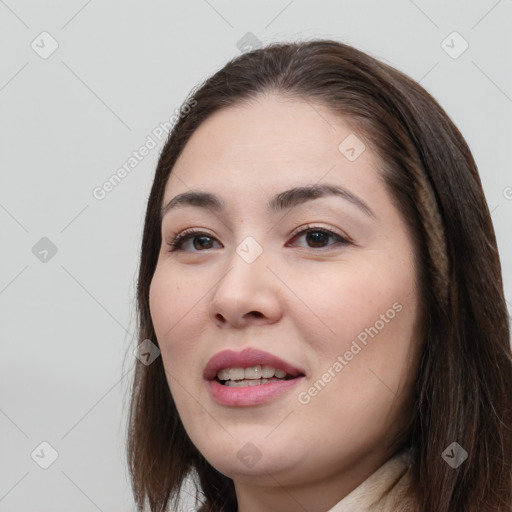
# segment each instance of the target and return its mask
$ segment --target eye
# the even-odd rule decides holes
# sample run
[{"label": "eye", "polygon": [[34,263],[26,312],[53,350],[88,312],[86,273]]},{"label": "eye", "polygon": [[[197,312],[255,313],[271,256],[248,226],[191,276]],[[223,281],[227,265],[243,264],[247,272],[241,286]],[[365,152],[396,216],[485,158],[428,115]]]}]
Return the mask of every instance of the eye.
[{"label": "eye", "polygon": [[222,245],[213,237],[207,233],[193,230],[187,230],[173,237],[168,243],[170,247],[169,251],[171,252],[180,251],[195,252],[222,247]]},{"label": "eye", "polygon": [[[328,229],[317,227],[309,227],[302,230],[293,236],[291,241],[287,243],[287,246],[293,245],[303,247],[320,249],[335,245],[347,245],[351,242],[346,238]],[[302,244],[297,242],[302,240]]]},{"label": "eye", "polygon": [[[351,243],[348,239],[328,229],[319,227],[307,227],[293,235],[291,241],[286,244],[287,247],[292,246],[304,247],[314,249],[322,249],[337,245],[347,245]],[[214,237],[207,233],[191,229],[183,232],[171,238],[168,244],[170,247],[169,252],[181,251],[190,252],[196,252],[223,247],[219,241]]]}]

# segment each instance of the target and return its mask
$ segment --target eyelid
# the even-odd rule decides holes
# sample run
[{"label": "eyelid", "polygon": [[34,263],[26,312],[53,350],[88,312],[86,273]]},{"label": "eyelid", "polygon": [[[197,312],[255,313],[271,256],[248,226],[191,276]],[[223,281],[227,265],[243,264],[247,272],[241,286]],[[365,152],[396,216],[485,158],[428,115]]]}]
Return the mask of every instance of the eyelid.
[{"label": "eyelid", "polygon": [[185,236],[190,234],[199,235],[203,234],[211,237],[216,238],[216,237],[212,232],[207,229],[203,228],[190,227],[182,230],[174,231],[171,235],[171,239],[174,239],[178,237]]},{"label": "eyelid", "polygon": [[343,232],[332,227],[327,227],[323,225],[312,223],[314,224],[308,224],[300,226],[291,233],[290,238],[294,238],[298,235],[308,231],[316,230],[327,232],[337,236],[344,240],[345,240],[349,243],[354,244],[354,243],[350,236],[344,232]]}]

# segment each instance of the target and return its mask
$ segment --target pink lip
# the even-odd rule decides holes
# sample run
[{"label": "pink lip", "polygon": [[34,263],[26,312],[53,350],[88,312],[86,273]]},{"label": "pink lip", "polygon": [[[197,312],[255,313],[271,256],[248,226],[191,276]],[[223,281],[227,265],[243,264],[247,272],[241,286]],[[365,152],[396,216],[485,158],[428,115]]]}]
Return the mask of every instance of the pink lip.
[{"label": "pink lip", "polygon": [[[213,356],[208,363],[204,371],[203,376],[207,382],[210,393],[213,399],[220,404],[230,406],[246,406],[257,405],[269,401],[273,398],[289,390],[298,384],[304,376],[304,371],[269,353],[254,348],[247,348],[239,352],[228,350],[222,351]],[[284,370],[287,374],[300,376],[293,379],[253,386],[235,387],[224,386],[215,379],[219,370],[225,368],[240,367],[244,368],[257,365],[266,365]]]},{"label": "pink lip", "polygon": [[203,375],[205,379],[210,381],[214,379],[220,369],[239,367],[245,368],[258,365],[266,365],[286,371],[286,373],[292,375],[304,373],[302,370],[295,367],[276,356],[258,349],[247,348],[239,352],[231,350],[224,350],[214,355],[208,362]]}]

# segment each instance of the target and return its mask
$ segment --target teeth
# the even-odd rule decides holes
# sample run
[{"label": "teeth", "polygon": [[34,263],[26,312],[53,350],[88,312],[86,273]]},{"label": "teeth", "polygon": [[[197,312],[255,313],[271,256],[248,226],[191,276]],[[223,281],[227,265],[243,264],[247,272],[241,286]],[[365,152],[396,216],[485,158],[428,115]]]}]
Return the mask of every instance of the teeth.
[{"label": "teeth", "polygon": [[260,379],[262,375],[262,370],[260,365],[257,366],[249,367],[245,369],[245,373],[244,375],[245,379]]},{"label": "teeth", "polygon": [[276,369],[267,365],[263,366],[259,365],[243,368],[239,367],[229,368],[224,368],[218,371],[217,378],[222,381],[241,381],[245,380],[250,381],[256,381],[255,383],[249,385],[255,385],[261,383],[261,380],[272,379],[274,376],[279,379],[284,379],[287,375],[285,371],[281,369]]},{"label": "teeth", "polygon": [[258,380],[251,379],[234,381],[232,380],[227,380],[225,383],[226,386],[231,387],[240,387],[255,386],[265,384],[272,382],[280,382],[282,379],[273,378],[268,379],[256,379]]},{"label": "teeth", "polygon": [[218,372],[217,376],[219,380],[228,380],[230,377],[230,373],[229,369],[222,369]]},{"label": "teeth", "polygon": [[231,368],[229,371],[230,375],[230,379],[236,381],[244,379],[245,375],[245,370],[242,368],[237,367],[235,368]]},{"label": "teeth", "polygon": [[275,369],[274,368],[267,365],[266,365],[262,367],[262,377],[265,378],[271,378],[273,377],[275,373]]}]

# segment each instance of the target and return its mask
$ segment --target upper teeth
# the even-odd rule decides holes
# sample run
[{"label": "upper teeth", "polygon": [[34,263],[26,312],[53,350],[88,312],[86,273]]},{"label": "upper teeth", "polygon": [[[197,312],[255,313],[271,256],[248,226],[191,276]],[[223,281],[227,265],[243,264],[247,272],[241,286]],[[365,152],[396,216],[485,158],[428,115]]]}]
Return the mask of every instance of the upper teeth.
[{"label": "upper teeth", "polygon": [[281,369],[276,369],[267,365],[262,366],[260,365],[244,368],[239,367],[229,368],[225,368],[218,371],[217,376],[219,380],[231,380],[258,379],[263,378],[268,379],[273,377],[282,378],[286,377],[286,372]]}]

